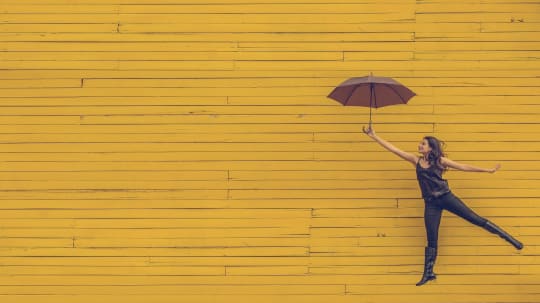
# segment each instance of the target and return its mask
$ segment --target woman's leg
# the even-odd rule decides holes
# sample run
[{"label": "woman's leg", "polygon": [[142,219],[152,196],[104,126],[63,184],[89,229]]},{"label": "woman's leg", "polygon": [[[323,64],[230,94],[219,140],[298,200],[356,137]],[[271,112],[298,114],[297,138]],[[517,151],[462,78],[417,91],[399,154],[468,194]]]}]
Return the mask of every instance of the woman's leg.
[{"label": "woman's leg", "polygon": [[425,202],[424,218],[425,226],[427,237],[428,245],[425,249],[425,253],[424,272],[421,280],[415,285],[419,286],[424,284],[431,280],[437,279],[433,269],[437,255],[438,237],[438,233],[442,212],[442,208],[438,206],[435,202]]},{"label": "woman's leg", "polygon": [[437,248],[438,246],[438,233],[441,219],[442,211],[443,209],[434,201],[432,202],[425,202],[424,216],[424,220],[427,237],[428,247]]},{"label": "woman's leg", "polygon": [[442,207],[474,224],[483,228],[490,232],[499,236],[507,241],[511,244],[518,249],[523,249],[523,244],[514,238],[492,222],[482,217],[477,214],[466,205],[456,196],[452,193],[450,193],[441,197]]},{"label": "woman's leg", "polygon": [[482,227],[486,224],[487,220],[477,214],[464,203],[456,196],[452,193],[448,193],[440,198],[442,203],[441,202],[441,207],[455,214],[456,215],[461,217],[473,224]]}]

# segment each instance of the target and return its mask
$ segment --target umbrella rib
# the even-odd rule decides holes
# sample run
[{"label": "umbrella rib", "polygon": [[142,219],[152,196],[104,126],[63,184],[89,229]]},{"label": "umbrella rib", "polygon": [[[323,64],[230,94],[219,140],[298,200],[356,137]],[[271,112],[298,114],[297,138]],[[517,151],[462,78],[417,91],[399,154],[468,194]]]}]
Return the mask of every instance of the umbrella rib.
[{"label": "umbrella rib", "polygon": [[405,104],[407,103],[403,100],[403,99],[401,95],[390,85],[386,84],[383,84],[393,90],[400,99],[404,105]]}]

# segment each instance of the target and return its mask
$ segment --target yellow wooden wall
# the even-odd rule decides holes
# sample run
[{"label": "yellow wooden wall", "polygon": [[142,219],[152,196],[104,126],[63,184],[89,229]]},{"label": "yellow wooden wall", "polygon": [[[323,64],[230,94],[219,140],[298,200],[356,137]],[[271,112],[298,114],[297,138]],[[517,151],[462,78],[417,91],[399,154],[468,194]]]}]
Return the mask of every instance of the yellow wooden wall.
[{"label": "yellow wooden wall", "polygon": [[[0,302],[440,302],[540,302],[540,190],[538,186],[540,163],[540,61],[540,4],[536,1],[512,1],[312,0],[1,0],[0,13]],[[419,94],[408,104],[374,110],[374,126],[380,136],[413,153],[423,135],[435,135],[446,141],[450,159],[484,167],[500,162],[503,169],[495,174],[449,172],[447,176],[455,193],[480,214],[499,224],[526,244],[520,253],[501,239],[448,213],[441,223],[437,281],[420,288],[414,286],[422,273],[424,244],[423,207],[413,167],[369,140],[360,130],[369,118],[367,108],[346,108],[325,97],[334,87],[349,77],[369,74],[395,78]]]}]

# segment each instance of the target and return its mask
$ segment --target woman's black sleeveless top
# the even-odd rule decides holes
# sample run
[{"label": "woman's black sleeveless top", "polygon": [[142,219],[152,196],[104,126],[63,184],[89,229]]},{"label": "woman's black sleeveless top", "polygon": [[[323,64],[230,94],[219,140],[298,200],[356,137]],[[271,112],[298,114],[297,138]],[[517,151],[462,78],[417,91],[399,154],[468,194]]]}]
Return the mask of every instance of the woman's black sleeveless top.
[{"label": "woman's black sleeveless top", "polygon": [[417,177],[422,193],[422,197],[426,200],[431,200],[435,198],[439,197],[446,193],[450,192],[449,186],[447,180],[442,178],[442,170],[433,164],[428,168],[423,168],[418,161],[416,167],[416,171]]}]

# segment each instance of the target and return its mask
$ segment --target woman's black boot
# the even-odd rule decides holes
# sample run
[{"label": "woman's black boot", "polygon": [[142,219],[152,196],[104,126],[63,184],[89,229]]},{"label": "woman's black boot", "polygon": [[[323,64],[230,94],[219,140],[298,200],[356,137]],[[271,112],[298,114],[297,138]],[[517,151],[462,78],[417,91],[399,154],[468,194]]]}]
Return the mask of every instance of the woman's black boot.
[{"label": "woman's black boot", "polygon": [[502,238],[512,244],[516,249],[520,250],[523,248],[523,244],[521,242],[514,238],[492,222],[488,221],[485,223],[484,228],[490,232],[500,236]]},{"label": "woman's black boot", "polygon": [[424,272],[422,278],[416,285],[416,286],[420,286],[428,282],[429,281],[436,279],[436,275],[433,271],[433,269],[435,262],[437,254],[437,248],[429,247],[425,247],[425,257]]}]

